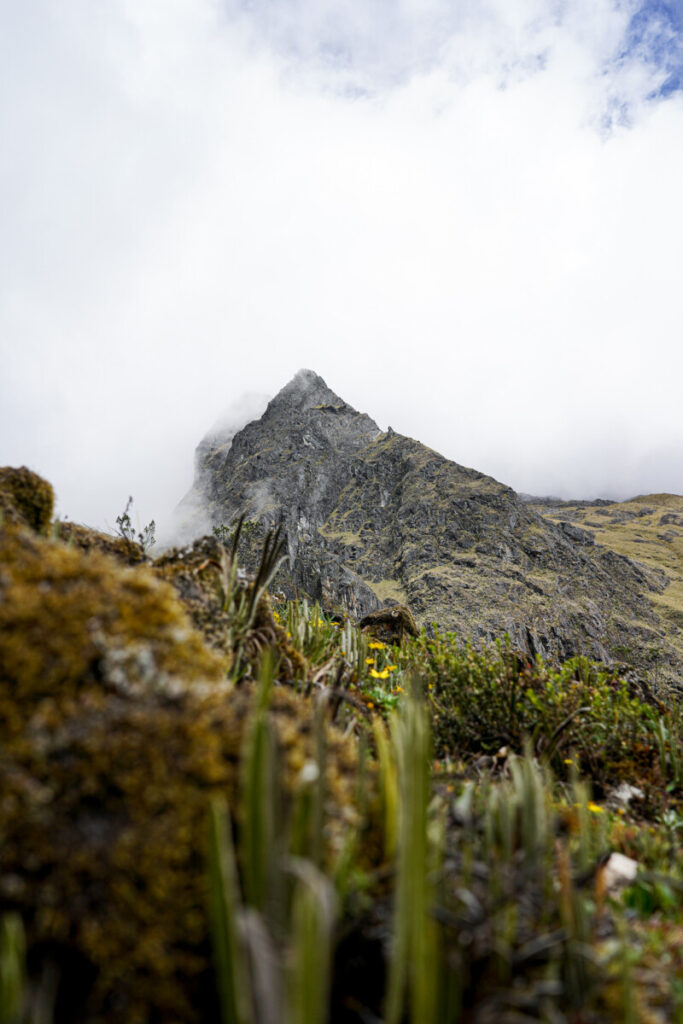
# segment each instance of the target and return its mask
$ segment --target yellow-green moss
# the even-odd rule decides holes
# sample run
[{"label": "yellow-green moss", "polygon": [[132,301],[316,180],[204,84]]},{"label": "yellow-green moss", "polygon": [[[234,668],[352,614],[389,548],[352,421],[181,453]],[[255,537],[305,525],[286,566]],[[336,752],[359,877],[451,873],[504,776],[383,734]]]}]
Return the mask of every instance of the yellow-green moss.
[{"label": "yellow-green moss", "polygon": [[368,585],[383,603],[391,600],[396,601],[400,604],[405,604],[407,600],[407,595],[405,590],[396,580],[386,579],[376,581],[367,580]]},{"label": "yellow-green moss", "polygon": [[58,521],[55,525],[55,537],[86,552],[97,551],[110,555],[127,565],[135,565],[145,561],[145,554],[141,545],[135,541],[101,532],[85,526],[67,521]]},{"label": "yellow-green moss", "polygon": [[44,532],[50,523],[54,505],[54,492],[52,486],[38,475],[27,468],[1,467],[0,472],[0,518],[6,522],[21,523],[38,532]]},{"label": "yellow-green moss", "polygon": [[35,702],[47,699],[54,703],[74,699],[84,687],[94,682],[114,689],[146,684],[150,679],[158,686],[204,679],[218,681],[224,673],[224,662],[206,648],[198,634],[193,631],[172,589],[145,570],[132,571],[120,568],[114,561],[96,552],[86,556],[79,550],[9,526],[0,529],[0,732],[23,725],[21,710],[32,710]]},{"label": "yellow-green moss", "polygon": [[[34,962],[47,950],[61,973],[60,1000],[72,990],[85,998],[77,1018],[89,1022],[182,1024],[212,1018],[216,1009],[207,930],[204,853],[207,807],[212,794],[224,793],[239,820],[238,789],[240,755],[252,701],[252,688],[228,689],[223,681],[225,663],[190,626],[173,589],[145,568],[128,569],[96,551],[85,552],[7,525],[0,530],[0,856],[0,910],[16,909],[23,915]],[[292,691],[276,687],[270,713],[281,753],[283,793],[292,792],[314,750],[310,703]],[[356,757],[354,741],[328,730],[329,853],[339,851],[354,812]]]},{"label": "yellow-green moss", "polygon": [[352,546],[362,546],[363,542],[360,532],[346,531],[325,526],[319,531],[329,540],[338,542],[347,547]]}]

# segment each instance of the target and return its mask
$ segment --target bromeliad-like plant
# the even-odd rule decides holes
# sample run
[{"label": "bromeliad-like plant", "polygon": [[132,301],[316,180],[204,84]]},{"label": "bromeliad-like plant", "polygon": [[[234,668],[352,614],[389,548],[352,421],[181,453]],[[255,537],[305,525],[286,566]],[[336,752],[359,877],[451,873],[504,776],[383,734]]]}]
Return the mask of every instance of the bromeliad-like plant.
[{"label": "bromeliad-like plant", "polygon": [[219,559],[215,564],[219,571],[222,608],[228,614],[227,643],[233,654],[233,661],[230,671],[230,678],[235,682],[239,682],[248,666],[245,648],[246,641],[255,623],[260,603],[264,598],[268,587],[286,555],[286,541],[281,535],[281,527],[268,532],[264,540],[257,572],[252,582],[248,586],[239,577],[237,554],[244,521],[243,515],[237,522],[229,552],[221,545]]}]

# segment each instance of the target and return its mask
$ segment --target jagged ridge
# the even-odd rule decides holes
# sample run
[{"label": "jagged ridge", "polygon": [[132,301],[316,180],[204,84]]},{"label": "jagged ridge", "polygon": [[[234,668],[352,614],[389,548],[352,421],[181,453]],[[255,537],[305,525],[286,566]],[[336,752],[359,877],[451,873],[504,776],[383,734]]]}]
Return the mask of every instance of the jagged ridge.
[{"label": "jagged ridge", "polygon": [[567,657],[578,651],[603,660],[626,660],[645,670],[656,652],[660,678],[680,677],[680,663],[650,598],[667,587],[667,575],[595,544],[591,534],[571,524],[553,524],[508,487],[483,474],[454,463],[416,441],[390,430],[384,434],[370,417],[353,409],[310,370],[301,370],[269,404],[263,416],[229,438],[215,435],[199,444],[196,481],[191,496],[213,524],[231,523],[241,514],[265,528],[282,523],[288,540],[289,566],[282,583],[287,594],[302,593],[358,616],[391,601],[408,603],[420,624],[434,624],[475,640],[490,640],[507,632],[516,644],[548,656]]}]

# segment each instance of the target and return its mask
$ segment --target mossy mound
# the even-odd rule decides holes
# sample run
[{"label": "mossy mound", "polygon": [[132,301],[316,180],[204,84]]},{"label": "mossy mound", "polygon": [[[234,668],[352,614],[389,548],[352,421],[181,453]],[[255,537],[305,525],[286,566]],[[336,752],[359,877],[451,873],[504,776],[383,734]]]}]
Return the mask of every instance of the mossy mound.
[{"label": "mossy mound", "polygon": [[[60,975],[56,1020],[186,1023],[215,1017],[214,983],[207,930],[205,879],[205,835],[209,798],[221,792],[235,808],[241,752],[252,703],[252,688],[228,689],[224,681],[224,659],[208,649],[190,625],[172,589],[145,569],[124,569],[102,554],[82,551],[8,526],[0,530],[0,883],[0,911],[18,910],[25,921],[33,970],[51,961]],[[315,749],[310,703],[287,689],[275,688],[269,712],[280,749],[282,791],[292,793]],[[355,744],[329,729],[327,775],[331,810],[330,851],[339,848],[354,812]]]},{"label": "mossy mound", "polygon": [[86,526],[66,521],[58,521],[55,527],[55,535],[61,540],[87,553],[97,551],[113,556],[119,561],[127,565],[137,565],[146,561],[145,552],[140,544],[132,540],[104,533]]},{"label": "mossy mound", "polygon": [[418,630],[414,618],[409,608],[404,605],[396,605],[371,612],[360,620],[359,625],[363,631],[384,642],[392,644],[400,644],[407,636],[418,637]]},{"label": "mossy mound", "polygon": [[24,525],[38,532],[44,532],[50,523],[54,505],[54,492],[52,486],[37,474],[25,467],[16,468],[3,466],[0,470],[0,521]]},{"label": "mossy mound", "polygon": [[224,675],[224,662],[206,648],[197,632],[193,631],[172,590],[145,570],[125,570],[98,552],[86,556],[80,551],[11,526],[0,530],[0,740],[23,729],[45,700],[52,709],[66,706],[94,684],[100,692],[133,692],[150,688],[171,692],[199,679],[217,682]]}]

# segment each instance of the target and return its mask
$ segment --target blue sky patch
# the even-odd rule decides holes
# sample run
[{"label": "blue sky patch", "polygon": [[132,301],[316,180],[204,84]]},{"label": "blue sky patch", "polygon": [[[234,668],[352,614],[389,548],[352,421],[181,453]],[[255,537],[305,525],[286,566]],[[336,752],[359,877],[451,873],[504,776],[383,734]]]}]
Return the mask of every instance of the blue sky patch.
[{"label": "blue sky patch", "polygon": [[627,32],[623,57],[636,56],[659,68],[664,75],[664,79],[651,98],[664,97],[683,88],[683,0],[645,0],[631,18]]}]

